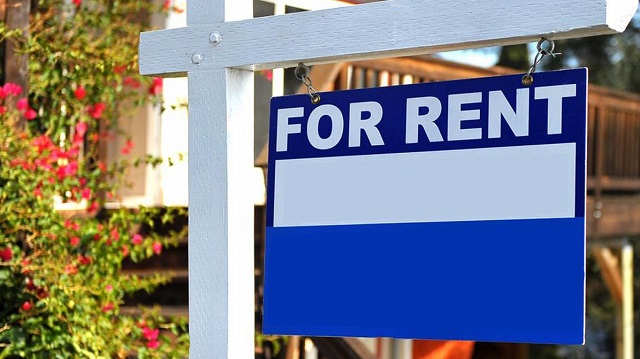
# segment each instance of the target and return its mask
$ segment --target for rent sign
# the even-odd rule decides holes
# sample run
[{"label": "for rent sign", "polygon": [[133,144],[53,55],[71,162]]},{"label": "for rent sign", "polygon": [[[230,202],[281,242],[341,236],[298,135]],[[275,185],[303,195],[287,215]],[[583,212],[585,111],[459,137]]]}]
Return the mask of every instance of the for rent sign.
[{"label": "for rent sign", "polygon": [[317,106],[305,95],[273,98],[271,108],[264,318],[264,333],[322,336],[361,336],[582,344],[584,336],[585,158],[587,75],[585,68],[534,74],[534,84],[524,87],[520,75],[325,93]]}]

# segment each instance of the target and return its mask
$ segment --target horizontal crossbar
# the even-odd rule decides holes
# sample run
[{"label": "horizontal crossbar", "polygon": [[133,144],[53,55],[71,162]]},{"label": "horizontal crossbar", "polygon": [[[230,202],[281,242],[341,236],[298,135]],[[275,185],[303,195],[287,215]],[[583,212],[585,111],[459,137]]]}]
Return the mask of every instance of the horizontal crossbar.
[{"label": "horizontal crossbar", "polygon": [[[623,31],[638,7],[638,0],[567,0],[552,3],[542,0],[514,0],[507,2],[500,0],[467,1],[407,0],[388,0],[379,2],[347,7],[305,12],[142,33],[140,39],[140,72],[145,75],[182,76],[191,71],[208,70],[222,68],[263,69],[294,66],[300,61],[311,64],[423,54],[489,46],[506,45],[536,41],[542,36],[558,39],[610,34]],[[220,41],[214,45],[210,40],[210,35],[215,32],[220,34]]]}]

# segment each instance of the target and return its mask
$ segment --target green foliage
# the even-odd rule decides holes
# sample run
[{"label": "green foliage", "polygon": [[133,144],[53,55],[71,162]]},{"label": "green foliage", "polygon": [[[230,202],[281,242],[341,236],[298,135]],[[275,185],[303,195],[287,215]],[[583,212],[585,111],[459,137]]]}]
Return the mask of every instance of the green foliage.
[{"label": "green foliage", "polygon": [[524,72],[528,70],[531,65],[531,61],[528,49],[527,44],[519,44],[517,45],[505,46],[500,49],[499,57],[498,61],[496,65],[520,70]]},{"label": "green foliage", "polygon": [[255,344],[257,349],[256,352],[262,352],[266,345],[270,347],[272,351],[270,353],[273,357],[277,357],[288,344],[289,340],[289,337],[265,335],[256,331],[255,338]]},{"label": "green foliage", "polygon": [[544,67],[551,69],[570,67],[589,67],[589,79],[591,83],[633,92],[640,93],[640,74],[637,70],[640,65],[640,11],[636,15],[627,28],[622,34],[562,40],[556,42],[556,50],[563,54],[555,58],[545,59]]},{"label": "green foliage", "polygon": [[[137,76],[137,36],[148,27],[145,19],[156,10],[147,2],[135,0],[102,0],[84,1],[75,0],[68,4],[64,1],[50,1],[42,4],[31,17],[29,42],[20,45],[30,56],[29,93],[10,83],[0,88],[0,358],[123,358],[135,352],[140,358],[167,357],[186,357],[188,348],[187,325],[186,320],[169,320],[160,316],[158,308],[144,310],[140,317],[123,316],[119,311],[125,296],[140,290],[151,291],[170,280],[164,276],[139,277],[122,273],[122,263],[126,258],[137,262],[159,254],[167,246],[175,245],[183,233],[172,233],[168,237],[152,233],[145,236],[136,233],[140,225],[153,226],[153,219],[162,216],[162,222],[171,222],[180,209],[152,209],[148,208],[105,210],[105,202],[118,202],[117,193],[131,165],[156,165],[162,161],[151,156],[135,159],[125,158],[110,164],[104,158],[106,146],[125,134],[118,127],[119,121],[133,121],[131,111],[135,106],[158,101],[162,82]],[[87,207],[80,215],[65,214],[54,209],[54,199]],[[14,40],[20,32],[0,25],[0,38]],[[130,141],[123,141],[122,153],[127,154],[133,145]],[[26,129],[17,128],[16,124],[22,117],[28,120]]]},{"label": "green foliage", "polygon": [[[636,71],[640,66],[640,12],[638,12],[624,32],[616,35],[600,36],[559,40],[555,41],[555,51],[561,54],[555,57],[545,57],[538,68],[538,71],[580,67],[587,67],[589,71],[589,79],[590,83],[633,92],[640,93],[640,71]],[[535,52],[529,55],[527,45],[521,43],[520,45],[506,46],[500,48],[498,65],[525,71],[531,66]]]}]

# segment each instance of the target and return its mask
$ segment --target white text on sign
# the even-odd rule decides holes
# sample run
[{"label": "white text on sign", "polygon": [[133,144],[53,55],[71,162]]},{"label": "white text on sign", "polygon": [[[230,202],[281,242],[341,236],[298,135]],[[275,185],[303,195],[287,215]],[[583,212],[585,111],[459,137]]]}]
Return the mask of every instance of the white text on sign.
[{"label": "white text on sign", "polygon": [[[510,104],[503,91],[475,92],[448,95],[446,117],[447,141],[477,140],[484,138],[500,138],[502,134],[502,118],[516,137],[525,137],[529,135],[530,101],[547,101],[547,135],[562,134],[562,117],[563,99],[576,96],[576,84],[565,84],[560,85],[535,87],[532,100],[529,87],[516,89],[515,107]],[[437,123],[443,112],[443,104],[439,98],[431,96],[406,98],[405,126],[405,144],[418,143],[419,131],[424,131],[429,142],[441,142],[445,141],[441,131],[442,121]],[[306,123],[306,136],[310,145],[319,150],[333,149],[345,135],[345,114],[333,104],[325,104],[314,108],[308,115]],[[381,146],[385,144],[383,135],[377,126],[384,120],[382,105],[375,101],[351,102],[347,116],[348,147],[360,147],[362,136],[366,136],[371,146]],[[306,118],[304,107],[278,108],[277,115],[277,125],[276,152],[287,152],[289,136],[302,134],[302,120],[296,120]],[[327,137],[323,137],[319,130],[321,120],[326,117],[331,123],[331,129]],[[482,103],[486,99],[488,103],[488,111],[486,117],[482,117],[480,109],[468,108]],[[474,126],[473,120],[477,124],[486,120],[488,129],[485,136],[480,126]]]}]

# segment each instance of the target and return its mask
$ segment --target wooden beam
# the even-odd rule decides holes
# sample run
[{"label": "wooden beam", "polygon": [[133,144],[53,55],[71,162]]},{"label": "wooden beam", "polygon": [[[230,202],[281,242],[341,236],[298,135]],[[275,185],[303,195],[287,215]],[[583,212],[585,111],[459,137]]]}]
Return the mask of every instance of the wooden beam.
[{"label": "wooden beam", "polygon": [[[462,2],[403,0],[389,0],[355,6],[298,13],[231,22],[215,22],[212,17],[202,16],[212,22],[207,24],[202,21],[184,28],[146,32],[140,35],[140,72],[145,75],[184,75],[187,71],[222,68],[264,69],[295,66],[300,60],[308,64],[328,63],[349,60],[404,56],[498,45],[505,45],[535,41],[544,36],[556,39],[610,34],[623,31],[636,11],[638,0],[567,0],[550,5],[544,0],[512,0],[506,7],[502,0]],[[221,41],[214,46],[210,41],[210,33],[219,32]],[[195,53],[202,54],[202,60],[195,63],[191,59]],[[194,11],[202,11],[195,4]]]},{"label": "wooden beam", "polygon": [[606,247],[595,247],[592,251],[592,253],[601,270],[602,276],[613,298],[618,305],[622,304],[622,281],[618,258],[614,255],[610,249]]},{"label": "wooden beam", "polygon": [[[587,235],[589,240],[626,237],[640,234],[640,196],[633,195],[627,196],[602,196],[598,198],[590,195],[587,199]],[[597,209],[599,211],[599,218],[594,218],[594,214]],[[598,208],[596,208],[597,201],[599,203]]]},{"label": "wooden beam", "polygon": [[602,176],[598,181],[598,177],[589,177],[587,183],[587,189],[594,190],[599,188],[603,190],[614,191],[640,192],[640,178],[619,178],[606,176]]}]

